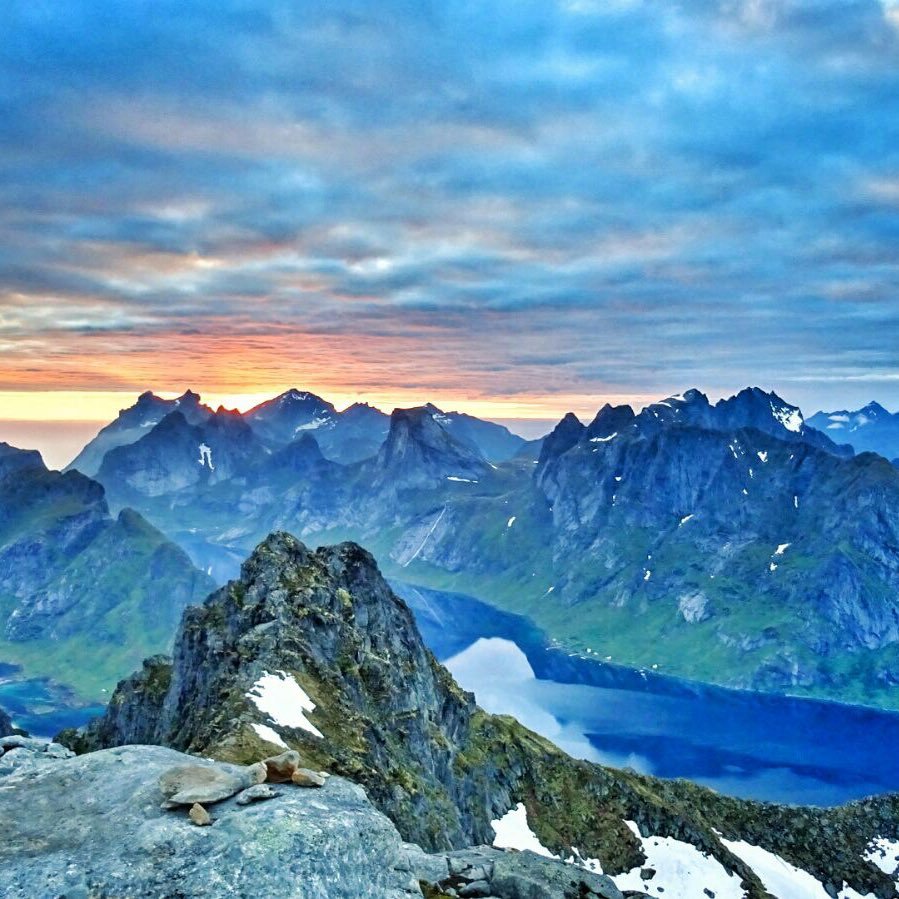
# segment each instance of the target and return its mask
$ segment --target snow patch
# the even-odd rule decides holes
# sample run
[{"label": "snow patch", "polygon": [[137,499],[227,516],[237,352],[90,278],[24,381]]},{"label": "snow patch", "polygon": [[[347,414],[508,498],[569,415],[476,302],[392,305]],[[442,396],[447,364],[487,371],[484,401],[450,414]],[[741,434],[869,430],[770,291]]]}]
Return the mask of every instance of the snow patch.
[{"label": "snow patch", "polygon": [[259,737],[265,741],[284,748],[289,748],[277,732],[272,728],[266,725],[253,723],[252,726]]},{"label": "snow patch", "polygon": [[787,430],[797,433],[801,432],[804,421],[801,413],[799,409],[785,406],[778,407],[771,403],[771,408],[774,418],[782,424]]},{"label": "snow patch", "polygon": [[774,554],[776,556],[782,556],[785,552],[788,547],[792,544],[788,542],[788,543],[779,544]]},{"label": "snow patch", "polygon": [[651,577],[652,573],[651,570],[647,569],[644,573],[643,581],[649,581]]},{"label": "snow patch", "polygon": [[758,457],[762,463],[767,463],[768,459],[768,451],[760,451],[756,453]]},{"label": "snow patch", "polygon": [[597,443],[601,443],[608,442],[618,436],[618,432],[616,432],[606,437],[597,437],[591,438],[590,442]]},{"label": "snow patch", "polygon": [[679,527],[681,527],[692,519],[694,518],[694,514],[692,513],[685,516],[681,519],[679,523]]},{"label": "snow patch", "polygon": [[210,472],[215,470],[212,459],[212,451],[210,447],[204,443],[200,443],[199,448],[200,455],[197,463],[204,467],[208,466]]},{"label": "snow patch", "polygon": [[454,482],[475,484],[479,482],[474,479],[470,479],[457,476],[447,476],[446,480]]},{"label": "snow patch", "polygon": [[531,829],[528,823],[526,809],[523,803],[519,803],[501,818],[491,821],[495,834],[492,846],[502,849],[512,849],[520,851],[530,850],[536,854],[549,858],[557,858],[554,854],[541,844],[535,833]]},{"label": "snow patch", "polygon": [[867,848],[864,858],[878,867],[881,871],[897,880],[897,886],[899,886],[899,880],[896,875],[899,871],[899,841],[882,838],[876,838]]},{"label": "snow patch", "polygon": [[799,500],[798,495],[794,495],[793,500],[794,508],[798,510],[799,508]]},{"label": "snow patch", "polygon": [[322,733],[305,717],[306,713],[311,713],[316,707],[309,697],[292,676],[282,671],[272,675],[265,671],[247,694],[247,698],[251,699],[259,710],[267,714],[278,724],[285,727],[304,730],[318,737],[323,737]]},{"label": "snow patch", "polygon": [[514,523],[516,520],[517,516],[512,515],[508,520],[507,524],[507,528],[511,528]]},{"label": "snow patch", "polygon": [[[740,877],[727,872],[717,860],[700,852],[695,846],[670,837],[642,836],[636,822],[626,821],[628,827],[641,842],[646,862],[627,873],[612,878],[620,891],[632,890],[655,893],[658,887],[664,888],[664,899],[695,899],[711,893],[718,899],[743,899],[744,893],[740,885]],[[656,872],[651,881],[647,882],[642,879],[640,871],[650,867]],[[790,893],[790,899],[796,899]]]},{"label": "snow patch", "polygon": [[[793,899],[829,899],[829,895],[825,890],[823,884],[807,872],[794,866],[775,854],[757,846],[741,841],[729,841],[720,837],[722,843],[735,855],[752,868],[762,881],[767,891],[773,895]],[[839,891],[839,899],[864,899],[855,889],[847,888]]]},{"label": "snow patch", "polygon": [[318,429],[325,425],[332,423],[329,416],[322,417],[315,417],[310,421],[296,427],[294,433],[296,434],[303,431],[314,430]]},{"label": "snow patch", "polygon": [[769,565],[769,571],[773,573],[777,570],[778,566],[776,563],[772,562]]}]

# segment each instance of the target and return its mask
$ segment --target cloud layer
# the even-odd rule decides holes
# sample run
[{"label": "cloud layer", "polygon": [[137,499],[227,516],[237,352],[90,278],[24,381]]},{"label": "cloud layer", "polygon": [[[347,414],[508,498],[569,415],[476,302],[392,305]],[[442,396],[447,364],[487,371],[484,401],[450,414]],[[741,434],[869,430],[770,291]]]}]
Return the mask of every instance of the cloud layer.
[{"label": "cloud layer", "polygon": [[306,3],[295,0],[135,0],[129,3],[11,0],[0,15],[0,390],[177,389],[187,383],[216,392],[258,392],[295,383],[328,392],[450,394],[477,399],[534,399],[550,408],[572,397],[663,393],[697,383],[715,394],[752,382],[774,387],[810,406],[894,397],[899,376],[899,10],[876,0],[524,0]]}]

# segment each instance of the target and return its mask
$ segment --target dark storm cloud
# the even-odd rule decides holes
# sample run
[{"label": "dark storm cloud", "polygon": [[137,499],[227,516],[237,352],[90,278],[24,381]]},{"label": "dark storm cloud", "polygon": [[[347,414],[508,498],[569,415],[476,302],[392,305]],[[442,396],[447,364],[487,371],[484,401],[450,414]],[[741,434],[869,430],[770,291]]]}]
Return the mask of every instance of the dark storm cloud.
[{"label": "dark storm cloud", "polygon": [[[841,371],[852,380],[840,397],[865,398],[897,375],[897,361],[884,342],[899,326],[899,260],[899,10],[876,0],[686,0],[677,4],[631,0],[333,3],[137,0],[130,3],[12,1],[0,13],[0,339],[9,383],[34,363],[33,342],[100,331],[160,337],[196,334],[209,342],[285,328],[348,340],[358,337],[423,340],[434,369],[452,373],[464,346],[468,381],[497,396],[528,392],[662,391],[697,383],[715,391],[758,381],[827,405]],[[367,378],[390,380],[390,353],[368,341],[356,357]],[[60,386],[98,387],[96,366],[87,382],[60,373]]]}]

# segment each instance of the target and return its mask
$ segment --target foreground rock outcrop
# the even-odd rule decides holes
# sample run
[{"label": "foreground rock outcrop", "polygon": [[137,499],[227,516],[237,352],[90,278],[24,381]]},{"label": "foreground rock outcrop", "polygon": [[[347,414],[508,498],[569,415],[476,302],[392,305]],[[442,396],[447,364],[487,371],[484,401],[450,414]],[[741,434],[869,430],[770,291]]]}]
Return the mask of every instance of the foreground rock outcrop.
[{"label": "foreground rock outcrop", "polygon": [[769,895],[763,878],[750,861],[760,855],[810,874],[831,897],[898,896],[893,877],[869,858],[872,840],[899,838],[899,797],[888,796],[831,810],[789,808],[731,799],[683,781],[668,782],[575,760],[510,718],[485,714],[424,647],[409,610],[383,580],[371,556],[353,543],[311,551],[294,538],[280,532],[269,537],[243,566],[241,577],[185,613],[171,662],[159,657],[147,661],[143,670],[120,684],[105,715],[83,733],[64,736],[79,752],[135,742],[160,744],[233,763],[250,764],[284,749],[296,750],[309,769],[329,771],[363,784],[374,805],[391,819],[404,839],[436,852],[494,843],[504,825],[514,825],[516,848],[531,847],[638,884],[653,853],[685,860],[705,873],[680,895],[657,880],[669,897],[698,895],[720,880],[734,895],[760,899]]},{"label": "foreground rock outcrop", "polygon": [[16,824],[5,828],[0,847],[1,893],[8,899],[30,899],[49,896],[84,897],[324,897],[346,899],[374,896],[390,899],[420,895],[419,879],[441,874],[440,860],[429,860],[418,848],[405,845],[391,822],[372,807],[361,788],[345,780],[332,777],[320,792],[285,788],[275,800],[242,806],[230,798],[211,807],[212,826],[194,827],[184,810],[177,812],[161,810],[158,779],[175,765],[203,765],[224,772],[238,769],[198,759],[162,747],[130,746],[94,753],[0,778],[0,820]]}]

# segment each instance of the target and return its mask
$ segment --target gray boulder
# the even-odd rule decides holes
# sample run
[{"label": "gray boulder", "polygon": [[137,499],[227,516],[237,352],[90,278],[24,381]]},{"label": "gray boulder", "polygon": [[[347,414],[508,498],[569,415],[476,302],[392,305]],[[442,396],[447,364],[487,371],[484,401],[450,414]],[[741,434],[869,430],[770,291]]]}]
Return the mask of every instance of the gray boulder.
[{"label": "gray boulder", "polygon": [[165,799],[162,807],[169,809],[184,805],[191,806],[198,803],[204,805],[219,802],[261,782],[264,778],[264,766],[241,767],[209,764],[191,764],[174,767],[164,772],[159,779],[159,789]]},{"label": "gray boulder", "polygon": [[59,760],[73,757],[75,753],[58,743],[17,735],[0,736],[0,776],[9,774],[38,769],[48,764]]},{"label": "gray boulder", "polygon": [[[393,824],[370,804],[362,788],[335,776],[316,792],[286,786],[276,802],[238,806],[234,798],[217,803],[212,826],[196,828],[185,813],[160,810],[159,777],[175,766],[204,765],[203,761],[162,747],[130,746],[85,755],[0,777],[0,820],[15,821],[0,843],[0,857],[5,899],[32,899],[37,896],[96,897],[236,897],[278,899],[358,899],[363,896],[390,899],[420,895],[418,882],[424,856],[420,849],[403,844]],[[229,772],[236,767],[204,763]]]},{"label": "gray boulder", "polygon": [[589,872],[575,866],[541,857],[531,852],[508,852],[488,847],[479,847],[447,854],[448,875],[438,883],[441,890],[452,890],[460,897],[495,897],[499,899],[623,899],[623,895],[609,877]]}]

